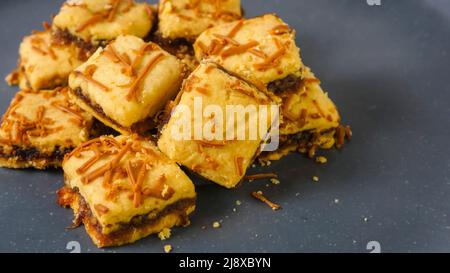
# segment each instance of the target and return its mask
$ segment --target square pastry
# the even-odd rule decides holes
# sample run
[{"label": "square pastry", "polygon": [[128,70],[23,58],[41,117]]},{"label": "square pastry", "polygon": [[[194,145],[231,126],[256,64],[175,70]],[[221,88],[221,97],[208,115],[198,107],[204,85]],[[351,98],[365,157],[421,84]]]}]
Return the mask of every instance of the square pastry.
[{"label": "square pastry", "polygon": [[282,112],[282,119],[280,127],[280,145],[278,150],[270,153],[263,153],[259,156],[259,160],[264,161],[278,160],[289,153],[295,151],[307,154],[311,158],[315,157],[317,149],[329,149],[335,147],[341,147],[344,143],[346,139],[350,139],[352,133],[349,126],[345,127],[340,124],[341,119],[337,108],[326,92],[321,87],[320,80],[316,78],[310,68],[305,66],[302,70],[302,78],[289,77],[279,81],[275,82],[269,86],[271,92],[282,99],[281,114]]},{"label": "square pastry", "polygon": [[163,50],[157,45],[153,43],[145,43],[142,39],[132,36],[120,36],[104,49],[98,49],[94,55],[85,63],[76,69],[69,77],[69,85],[75,102],[81,107],[95,116],[99,120],[123,134],[141,133],[155,126],[153,118],[164,105],[176,95],[186,74],[185,67],[177,58]]},{"label": "square pastry", "polygon": [[[268,114],[273,112],[267,108],[273,104],[271,98],[251,84],[230,74],[213,63],[202,63],[185,81],[181,92],[177,99],[177,105],[174,109],[168,122],[163,128],[158,144],[159,149],[173,160],[185,166],[194,172],[214,182],[227,188],[232,188],[238,185],[258,152],[262,141],[266,136],[272,123],[272,118],[268,115],[267,119],[260,118],[261,108],[266,107]],[[258,124],[258,128],[249,126]]]},{"label": "square pastry", "polygon": [[12,73],[6,80],[11,84],[19,84],[20,88],[25,89],[30,88],[34,90],[51,89],[59,86],[63,86],[67,85],[67,81],[70,73],[78,66],[82,64],[82,59],[81,51],[75,46],[70,44],[66,45],[56,42],[52,37],[51,32],[47,30],[48,31],[38,32],[24,38],[20,46],[19,55],[18,70]]},{"label": "square pastry", "polygon": [[216,25],[233,21],[240,19],[242,15],[240,3],[240,0],[224,0],[210,1],[188,0],[161,0],[158,9],[158,29],[151,38],[167,51],[176,56],[193,71],[199,64],[194,55],[193,44],[196,38],[206,29]]},{"label": "square pastry", "polygon": [[121,136],[114,138],[106,136],[84,143],[65,158],[63,165],[66,186],[58,191],[58,203],[63,206],[70,206],[75,213],[74,226],[84,225],[88,234],[98,247],[118,246],[131,243],[152,234],[174,226],[184,226],[189,224],[188,215],[194,211],[196,196],[194,185],[177,164],[162,154],[150,140],[140,138],[135,135],[131,136]]},{"label": "square pastry", "polygon": [[47,90],[39,91],[23,90],[18,92],[12,101],[10,106],[2,119],[0,133],[0,166],[11,168],[26,168],[33,167],[39,169],[44,169],[50,167],[60,167],[65,154],[75,148],[83,142],[89,140],[91,127],[93,122],[93,117],[82,110],[77,106],[70,102],[68,98],[68,92],[65,87],[64,89]]},{"label": "square pastry", "polygon": [[257,85],[267,86],[272,82],[291,76],[300,77],[299,72],[302,66],[299,50],[295,42],[295,31],[286,24],[279,18],[271,13],[263,16],[221,25],[209,29],[202,33],[195,43],[194,48],[197,60],[207,59],[219,64],[229,71],[238,75],[252,82]]},{"label": "square pastry", "polygon": [[158,33],[162,38],[174,41],[178,39],[182,39],[186,41],[193,42],[202,32],[211,27],[240,19],[242,15],[240,0],[219,0],[211,1],[189,0],[160,0],[158,11]]},{"label": "square pastry", "polygon": [[132,0],[77,0],[65,2],[58,14],[54,17],[53,24],[53,30],[58,38],[69,43],[75,43],[80,47],[93,52],[99,45],[103,45],[121,35],[133,35],[142,38],[146,37],[154,25],[155,15],[155,8],[146,3],[137,3]]}]

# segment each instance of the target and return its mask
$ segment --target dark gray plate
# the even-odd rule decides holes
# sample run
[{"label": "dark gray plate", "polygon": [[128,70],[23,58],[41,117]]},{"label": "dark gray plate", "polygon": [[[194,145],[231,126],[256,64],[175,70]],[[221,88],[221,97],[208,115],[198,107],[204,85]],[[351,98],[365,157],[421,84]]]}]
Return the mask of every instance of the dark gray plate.
[{"label": "dark gray plate", "polygon": [[[189,228],[175,229],[169,242],[162,242],[154,236],[125,247],[106,250],[121,252],[162,252],[164,243],[170,243],[176,252],[367,252],[368,242],[377,241],[383,252],[409,251],[413,252],[450,251],[450,161],[449,156],[450,118],[450,7],[447,0],[399,0],[395,1],[381,0],[381,6],[369,6],[365,0],[263,0],[243,0],[247,15],[252,16],[274,11],[296,29],[305,63],[311,66],[337,104],[345,122],[352,125],[354,133],[353,141],[341,151],[326,152],[329,164],[319,165],[299,155],[292,155],[262,170],[278,172],[282,184],[276,186],[264,181],[248,183],[236,190],[230,191],[211,185],[198,187],[198,207]],[[70,231],[64,230],[72,221],[72,211],[59,208],[55,203],[55,191],[64,183],[60,172],[17,171],[0,169],[0,252],[69,252],[66,248],[68,242],[77,241],[84,253],[98,251],[82,228]],[[0,76],[5,76],[16,64],[18,46],[21,38],[57,11],[61,1],[49,0],[1,0],[0,5]],[[283,210],[274,212],[248,195],[255,190],[263,190],[266,195],[283,206]],[[16,88],[10,88],[2,81],[0,85],[0,111],[5,110]],[[211,228],[213,221],[223,221],[220,229]],[[320,176],[320,183],[312,183],[311,176]],[[242,201],[241,207],[235,204],[236,200]],[[258,168],[250,172],[261,172]]]}]

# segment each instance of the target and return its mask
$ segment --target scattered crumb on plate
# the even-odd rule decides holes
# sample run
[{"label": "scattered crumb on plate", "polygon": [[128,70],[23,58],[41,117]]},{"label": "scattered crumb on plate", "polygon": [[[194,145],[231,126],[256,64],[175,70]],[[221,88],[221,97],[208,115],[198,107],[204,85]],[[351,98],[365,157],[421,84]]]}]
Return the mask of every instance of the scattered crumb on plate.
[{"label": "scattered crumb on plate", "polygon": [[316,162],[322,164],[326,164],[328,160],[327,159],[327,158],[323,156],[319,156],[317,157],[316,158]]},{"label": "scattered crumb on plate", "polygon": [[170,245],[165,245],[164,248],[165,253],[170,253],[172,250],[172,246]]},{"label": "scattered crumb on plate", "polygon": [[271,181],[271,183],[275,185],[279,185],[281,183],[279,179],[273,178],[269,180]]}]

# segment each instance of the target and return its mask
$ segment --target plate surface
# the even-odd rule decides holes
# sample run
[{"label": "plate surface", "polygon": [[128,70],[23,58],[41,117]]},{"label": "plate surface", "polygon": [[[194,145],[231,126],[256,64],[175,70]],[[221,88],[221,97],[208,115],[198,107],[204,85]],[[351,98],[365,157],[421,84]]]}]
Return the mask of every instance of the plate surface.
[{"label": "plate surface", "polygon": [[[175,229],[171,240],[164,242],[153,236],[126,247],[98,250],[91,242],[83,228],[67,231],[72,219],[72,212],[57,206],[55,202],[55,191],[64,183],[60,171],[49,172],[0,170],[0,252],[67,252],[68,242],[75,241],[80,244],[82,252],[110,251],[123,252],[162,252],[163,244],[170,243],[177,252],[366,252],[370,241],[379,242],[382,252],[423,252],[450,251],[450,149],[448,143],[450,135],[450,8],[446,0],[396,1],[381,0],[381,6],[370,6],[363,0],[263,0],[242,0],[248,17],[270,12],[275,12],[297,30],[297,37],[305,63],[310,65],[340,109],[344,122],[352,126],[354,133],[353,141],[341,151],[324,152],[330,163],[319,165],[299,155],[291,155],[265,169],[253,168],[250,172],[277,172],[282,184],[274,185],[267,181],[248,182],[233,192],[210,184],[198,187],[198,207],[189,228]],[[1,0],[0,5],[0,74],[2,78],[15,67],[20,40],[56,12],[62,1],[48,0]],[[275,212],[249,196],[253,190],[263,190],[269,198],[281,204],[284,210]],[[4,112],[16,89],[0,81],[0,111]],[[223,221],[220,229],[212,229],[213,221]],[[312,176],[320,176],[320,182],[312,183]],[[235,205],[237,200],[243,203],[239,206]]]}]

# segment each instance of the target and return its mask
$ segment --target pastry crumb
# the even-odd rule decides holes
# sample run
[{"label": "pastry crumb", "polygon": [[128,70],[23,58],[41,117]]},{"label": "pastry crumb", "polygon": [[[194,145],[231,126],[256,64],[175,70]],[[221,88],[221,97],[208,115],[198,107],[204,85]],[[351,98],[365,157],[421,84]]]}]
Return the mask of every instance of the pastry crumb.
[{"label": "pastry crumb", "polygon": [[262,167],[266,167],[271,165],[271,161],[267,160],[263,160],[259,159],[259,162]]},{"label": "pastry crumb", "polygon": [[271,181],[271,183],[275,185],[279,185],[281,183],[280,180],[276,179],[277,178],[273,178],[269,180]]},{"label": "pastry crumb", "polygon": [[172,250],[173,249],[171,245],[165,245],[164,248],[165,253],[170,253]]},{"label": "pastry crumb", "polygon": [[319,180],[320,180],[318,176],[313,176],[312,179],[314,182],[319,182]]},{"label": "pastry crumb", "polygon": [[158,233],[158,237],[163,241],[169,239],[171,236],[171,229],[167,228],[165,228],[160,232]]},{"label": "pastry crumb", "polygon": [[220,222],[216,221],[215,221],[212,226],[214,227],[212,228],[216,228],[216,229],[221,227],[221,226]]},{"label": "pastry crumb", "polygon": [[322,164],[326,164],[328,161],[326,157],[322,156],[318,156],[317,158],[316,156],[316,162]]},{"label": "pastry crumb", "polygon": [[236,203],[237,206],[239,206],[243,203],[239,200],[237,200]]}]

